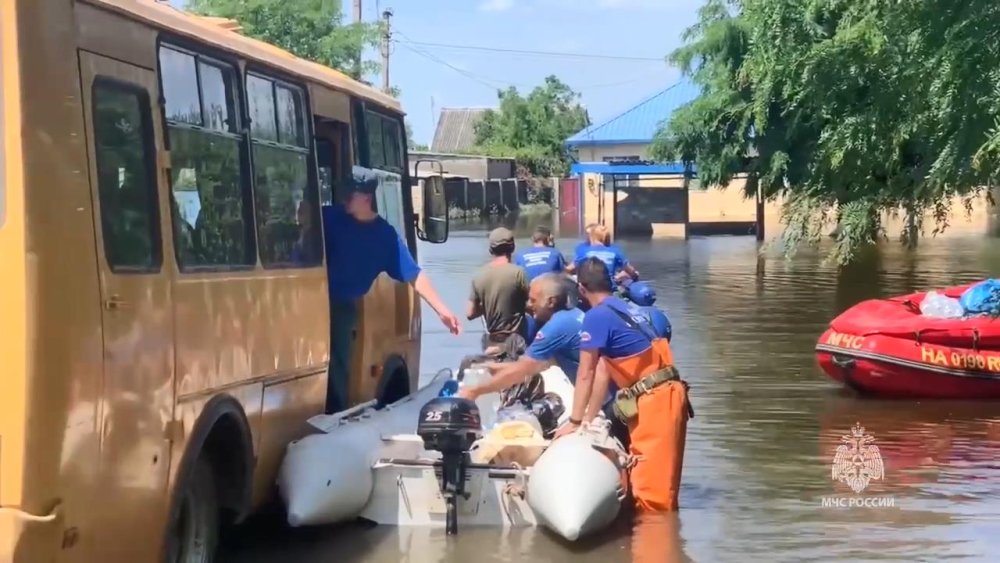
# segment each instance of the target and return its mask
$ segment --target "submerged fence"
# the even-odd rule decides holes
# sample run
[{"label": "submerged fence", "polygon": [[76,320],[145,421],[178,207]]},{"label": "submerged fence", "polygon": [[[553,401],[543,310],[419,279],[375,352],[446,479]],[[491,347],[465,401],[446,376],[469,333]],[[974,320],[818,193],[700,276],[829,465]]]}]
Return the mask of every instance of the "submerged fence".
[{"label": "submerged fence", "polygon": [[468,215],[499,215],[516,211],[527,205],[542,204],[552,206],[552,182],[545,179],[531,181],[519,179],[470,180],[466,178],[446,178],[445,183],[445,192],[449,208],[453,214]]}]

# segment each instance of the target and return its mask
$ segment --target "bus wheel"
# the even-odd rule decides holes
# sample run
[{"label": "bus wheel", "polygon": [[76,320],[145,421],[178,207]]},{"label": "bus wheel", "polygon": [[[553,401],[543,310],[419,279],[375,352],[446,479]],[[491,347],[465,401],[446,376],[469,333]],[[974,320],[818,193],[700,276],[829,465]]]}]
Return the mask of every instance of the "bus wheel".
[{"label": "bus wheel", "polygon": [[169,562],[174,563],[210,563],[214,560],[219,536],[219,506],[214,473],[211,464],[205,458],[199,458],[194,466],[186,487],[180,494],[177,518],[172,524],[170,535]]}]

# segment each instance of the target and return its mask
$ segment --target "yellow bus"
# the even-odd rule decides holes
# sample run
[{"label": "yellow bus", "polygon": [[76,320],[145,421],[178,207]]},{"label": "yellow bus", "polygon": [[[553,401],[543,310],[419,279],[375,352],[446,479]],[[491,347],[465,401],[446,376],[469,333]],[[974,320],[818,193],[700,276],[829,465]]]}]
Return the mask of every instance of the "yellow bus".
[{"label": "yellow bus", "polygon": [[[441,243],[447,236],[447,211],[440,177],[424,181],[421,214],[414,214],[401,109],[396,100],[340,73],[242,35],[232,22],[194,16],[152,0],[0,0],[0,509],[0,562],[79,562],[212,561],[220,524],[236,523],[274,496],[274,479],[287,443],[307,432],[306,419],[324,411],[330,348],[330,314],[320,210],[358,166],[380,175],[377,208],[416,253],[417,238]],[[419,363],[420,304],[409,286],[381,277],[362,305],[350,382],[351,402],[392,401],[416,389]]]}]

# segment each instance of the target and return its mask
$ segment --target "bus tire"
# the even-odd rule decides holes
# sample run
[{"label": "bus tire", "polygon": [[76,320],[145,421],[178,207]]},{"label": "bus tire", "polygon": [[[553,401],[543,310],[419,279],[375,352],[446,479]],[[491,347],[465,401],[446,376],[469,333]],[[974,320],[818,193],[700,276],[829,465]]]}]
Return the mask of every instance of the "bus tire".
[{"label": "bus tire", "polygon": [[220,510],[215,471],[207,458],[200,456],[193,466],[184,488],[180,493],[178,510],[176,520],[171,523],[168,541],[168,563],[212,563],[216,558],[220,528]]},{"label": "bus tire", "polygon": [[377,397],[379,408],[392,404],[406,397],[411,393],[408,369],[404,360],[398,356],[392,356],[384,364],[385,374],[379,384]]}]

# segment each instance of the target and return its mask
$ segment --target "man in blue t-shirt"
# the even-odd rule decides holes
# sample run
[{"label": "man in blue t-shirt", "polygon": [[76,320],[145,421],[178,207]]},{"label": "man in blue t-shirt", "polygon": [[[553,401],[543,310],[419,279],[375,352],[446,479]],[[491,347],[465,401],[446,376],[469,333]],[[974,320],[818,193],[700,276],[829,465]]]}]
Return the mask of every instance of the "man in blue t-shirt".
[{"label": "man in blue t-shirt", "polygon": [[540,226],[535,229],[532,239],[533,246],[520,252],[515,256],[514,263],[525,270],[529,282],[541,275],[547,273],[563,273],[566,264],[562,253],[554,248],[551,232],[548,228]]},{"label": "man in blue t-shirt", "polygon": [[[539,327],[533,339],[523,355],[514,362],[485,364],[493,376],[489,381],[478,386],[462,389],[458,396],[473,400],[484,394],[500,392],[522,382],[552,365],[557,365],[573,383],[579,368],[580,348],[580,335],[584,314],[580,309],[571,306],[572,283],[566,275],[551,273],[537,277],[530,286],[528,306]],[[628,448],[628,430],[615,417],[608,416],[612,423],[612,433]],[[616,390],[612,385],[607,392],[604,403],[610,415],[610,406]],[[568,411],[573,405],[565,405]]]},{"label": "man in blue t-shirt", "polygon": [[377,276],[384,272],[397,281],[412,284],[417,292],[438,315],[443,325],[453,334],[460,334],[460,324],[458,319],[441,300],[427,276],[416,263],[408,248],[394,228],[377,213],[374,207],[374,197],[379,184],[375,177],[354,177],[349,186],[344,203],[322,208],[331,310],[331,357],[326,409],[327,414],[348,408],[348,386],[351,362],[352,335],[357,321],[358,300],[367,293]]},{"label": "man in blue t-shirt", "polygon": [[515,362],[485,364],[493,374],[493,378],[483,386],[464,388],[459,395],[472,399],[484,394],[501,391],[515,385],[554,364],[559,366],[571,380],[575,376],[579,359],[579,333],[584,313],[576,308],[568,308],[570,281],[564,275],[551,273],[540,276],[533,281],[529,290],[528,308],[534,319],[537,327],[534,337],[522,356]]},{"label": "man in blue t-shirt", "polygon": [[[609,370],[608,366],[599,367],[601,362],[617,362],[623,359],[637,356],[651,350],[652,340],[658,336],[648,317],[638,306],[628,303],[612,294],[613,288],[608,278],[606,265],[598,257],[589,257],[579,264],[577,274],[582,299],[586,300],[590,306],[585,315],[580,332],[580,368],[575,384],[574,407],[568,423],[558,431],[557,436],[572,432],[584,422],[592,419],[594,415],[590,408],[600,400],[605,414],[614,421],[618,420],[610,411],[606,396],[592,397],[593,392],[601,393],[595,382],[598,369]],[[598,378],[607,382],[605,395],[615,388],[614,383],[605,374]],[[633,324],[628,324],[618,312],[632,320]]]}]

